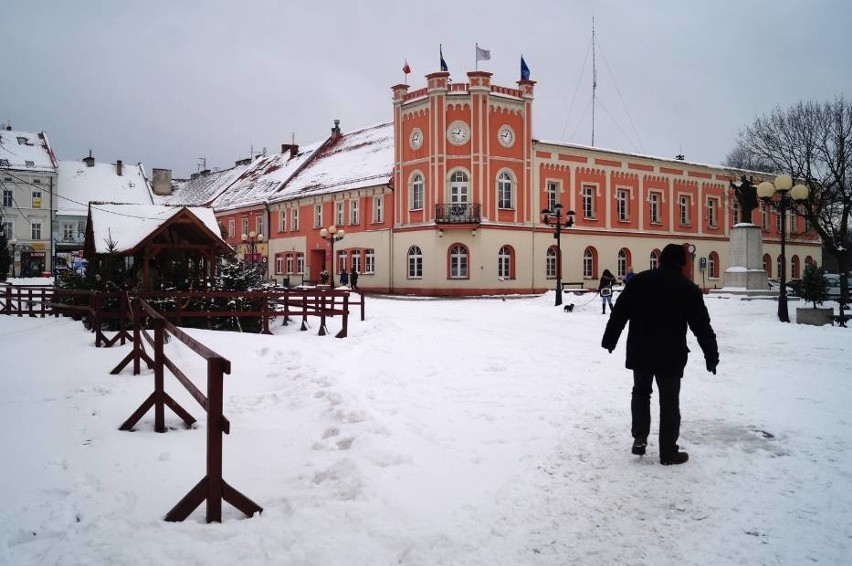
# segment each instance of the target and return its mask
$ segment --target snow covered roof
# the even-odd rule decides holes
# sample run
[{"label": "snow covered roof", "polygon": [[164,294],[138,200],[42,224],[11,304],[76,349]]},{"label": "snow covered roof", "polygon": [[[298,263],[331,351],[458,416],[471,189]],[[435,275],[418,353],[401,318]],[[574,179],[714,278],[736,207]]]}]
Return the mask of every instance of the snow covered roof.
[{"label": "snow covered roof", "polygon": [[198,175],[188,180],[173,180],[173,191],[172,195],[159,196],[155,195],[155,202],[172,205],[200,206],[209,204],[251,166],[250,164],[241,164],[231,168]]},{"label": "snow covered roof", "polygon": [[25,170],[46,171],[54,171],[57,165],[55,157],[49,143],[47,136],[44,132],[36,134],[14,130],[0,129],[0,167]]},{"label": "snow covered roof", "polygon": [[152,190],[141,164],[133,165],[122,164],[121,169],[122,174],[118,175],[117,164],[97,163],[90,167],[85,162],[62,160],[58,165],[59,172],[57,193],[59,197],[58,209],[57,213],[61,215],[87,215],[89,202],[117,202],[135,204],[153,204]]},{"label": "snow covered roof", "polygon": [[302,166],[309,162],[317,150],[322,147],[324,142],[318,142],[299,149],[298,153],[293,157],[289,151],[265,156],[254,161],[248,170],[244,171],[232,184],[213,201],[213,207],[219,211],[260,204],[266,201],[298,172]]},{"label": "snow covered roof", "polygon": [[281,191],[270,198],[271,202],[293,199],[310,195],[331,193],[385,184],[391,180],[393,171],[393,130],[391,122],[365,128],[348,134],[344,134],[318,151],[315,157],[288,182]]},{"label": "snow covered roof", "polygon": [[226,247],[230,247],[221,237],[219,227],[212,209],[205,207],[192,207],[132,204],[94,203],[90,203],[90,229],[94,241],[95,253],[102,254],[110,252],[110,241],[115,245],[112,251],[120,253],[131,251],[153,233],[182,211],[186,211],[198,218],[211,233],[213,237]]}]

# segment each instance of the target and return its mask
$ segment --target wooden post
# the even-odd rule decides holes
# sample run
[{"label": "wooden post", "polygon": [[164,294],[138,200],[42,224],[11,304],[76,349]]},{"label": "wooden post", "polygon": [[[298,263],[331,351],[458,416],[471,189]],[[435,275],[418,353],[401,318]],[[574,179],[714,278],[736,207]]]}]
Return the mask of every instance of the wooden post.
[{"label": "wooden post", "polygon": [[342,328],[336,336],[338,338],[342,338],[347,336],[348,330],[349,299],[349,293],[347,292],[343,297]]},{"label": "wooden post", "polygon": [[155,328],[154,349],[155,397],[155,431],[161,433],[166,432],[164,421],[164,405],[163,401],[164,395],[164,343],[165,331],[162,319],[155,319],[154,324]]},{"label": "wooden post", "polygon": [[223,373],[221,365],[209,359],[208,364],[207,395],[208,399],[207,416],[207,479],[207,503],[206,516],[207,522],[221,522],[222,496],[222,463],[223,451],[222,447],[223,387]]},{"label": "wooden post", "polygon": [[271,331],[269,329],[269,319],[270,315],[269,310],[269,304],[268,293],[265,292],[262,298],[262,334],[271,334]]}]

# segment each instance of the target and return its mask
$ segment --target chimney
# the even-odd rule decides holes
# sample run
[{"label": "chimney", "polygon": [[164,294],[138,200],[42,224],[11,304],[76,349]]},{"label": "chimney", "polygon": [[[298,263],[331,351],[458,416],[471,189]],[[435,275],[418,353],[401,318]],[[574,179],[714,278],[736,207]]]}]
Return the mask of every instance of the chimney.
[{"label": "chimney", "polygon": [[299,148],[298,144],[281,144],[281,154],[289,152],[291,159],[295,157],[298,153]]},{"label": "chimney", "polygon": [[82,160],[86,165],[88,167],[93,167],[95,163],[95,159],[92,155],[92,152],[90,148],[89,155]]},{"label": "chimney", "polygon": [[117,160],[116,163],[116,173],[118,176],[122,176],[123,172],[123,165],[122,160]]},{"label": "chimney", "polygon": [[201,176],[206,176],[210,174],[210,170],[209,169],[205,169],[199,172]]},{"label": "chimney", "polygon": [[169,169],[161,169],[156,168],[152,169],[153,181],[152,185],[153,191],[156,195],[167,196],[172,194],[172,171]]},{"label": "chimney", "polygon": [[334,141],[335,140],[341,137],[341,131],[339,126],[340,122],[340,120],[335,118],[334,122],[334,126],[331,130],[331,137]]}]

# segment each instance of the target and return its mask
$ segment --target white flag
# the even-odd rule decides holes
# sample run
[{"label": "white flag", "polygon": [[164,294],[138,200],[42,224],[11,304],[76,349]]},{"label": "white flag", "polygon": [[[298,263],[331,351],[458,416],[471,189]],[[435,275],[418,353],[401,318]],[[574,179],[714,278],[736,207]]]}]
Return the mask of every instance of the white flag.
[{"label": "white flag", "polygon": [[477,44],[476,49],[476,61],[490,60],[491,56],[490,54],[490,50],[482,49]]}]

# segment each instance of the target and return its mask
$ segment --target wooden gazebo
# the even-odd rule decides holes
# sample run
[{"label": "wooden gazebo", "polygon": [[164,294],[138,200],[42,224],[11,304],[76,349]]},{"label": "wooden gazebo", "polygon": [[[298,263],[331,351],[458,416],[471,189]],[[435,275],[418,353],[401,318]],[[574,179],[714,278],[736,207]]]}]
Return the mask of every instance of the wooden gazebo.
[{"label": "wooden gazebo", "polygon": [[90,268],[96,265],[106,255],[117,255],[133,259],[133,268],[137,276],[141,290],[152,290],[152,271],[163,272],[171,267],[193,265],[191,276],[195,279],[203,279],[212,277],[218,257],[233,255],[234,251],[222,236],[212,209],[203,207],[101,203],[92,202],[89,206],[84,252]]}]

